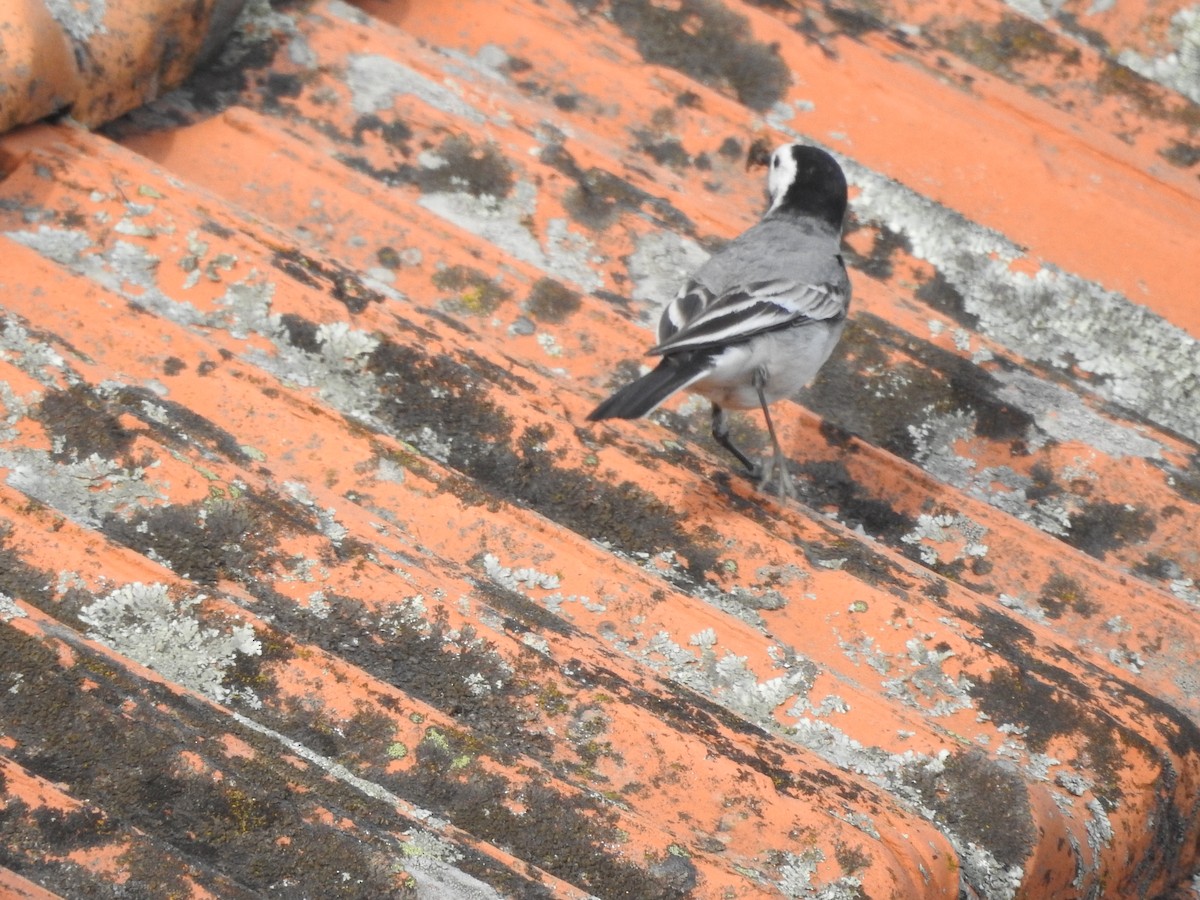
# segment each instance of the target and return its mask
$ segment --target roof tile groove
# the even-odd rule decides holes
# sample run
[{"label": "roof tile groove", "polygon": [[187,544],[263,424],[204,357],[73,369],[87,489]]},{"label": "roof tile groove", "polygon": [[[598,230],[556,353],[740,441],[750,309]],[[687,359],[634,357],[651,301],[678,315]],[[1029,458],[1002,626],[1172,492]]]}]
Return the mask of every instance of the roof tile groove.
[{"label": "roof tile groove", "polygon": [[[1200,465],[1193,291],[1200,265],[1195,103],[1166,53],[1194,39],[1183,6],[1142,14],[1069,2],[1040,22],[997,3],[831,5],[637,0],[349,5],[335,0],[244,18],[239,34],[271,38],[97,134],[60,122],[0,136],[0,692],[0,828],[6,848],[0,894],[84,896],[118,885],[175,896],[1034,897],[1186,895],[1198,866],[1200,782],[1198,652]],[[686,271],[760,214],[763,177],[751,148],[798,137],[836,151],[853,186],[845,249],[856,291],[851,323],[833,361],[777,423],[802,483],[802,503],[758,496],[709,439],[705,403],[676,401],[644,423],[583,424],[596,399],[642,364],[649,326]],[[735,422],[738,443],[766,447],[757,415]],[[694,58],[720,40],[728,59]]]}]

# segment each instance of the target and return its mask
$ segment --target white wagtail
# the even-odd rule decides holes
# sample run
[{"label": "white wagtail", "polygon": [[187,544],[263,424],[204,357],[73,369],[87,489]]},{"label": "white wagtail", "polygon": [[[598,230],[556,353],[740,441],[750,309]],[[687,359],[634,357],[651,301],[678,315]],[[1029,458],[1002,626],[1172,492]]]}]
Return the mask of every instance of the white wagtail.
[{"label": "white wagtail", "polygon": [[[779,496],[796,496],[768,408],[770,403],[795,394],[812,380],[831,354],[843,331],[852,290],[840,250],[840,236],[847,205],[847,183],[839,164],[824,150],[791,142],[777,149],[771,157],[768,181],[770,204],[761,221],[722,248],[697,270],[663,312],[658,327],[658,342],[647,354],[663,357],[655,369],[610,396],[588,415],[588,420],[643,417],[680,389],[693,391],[712,401],[712,435],[753,474],[757,472],[761,491],[777,472]],[[758,467],[731,441],[724,408],[748,409],[761,405],[773,446],[773,456]]]}]

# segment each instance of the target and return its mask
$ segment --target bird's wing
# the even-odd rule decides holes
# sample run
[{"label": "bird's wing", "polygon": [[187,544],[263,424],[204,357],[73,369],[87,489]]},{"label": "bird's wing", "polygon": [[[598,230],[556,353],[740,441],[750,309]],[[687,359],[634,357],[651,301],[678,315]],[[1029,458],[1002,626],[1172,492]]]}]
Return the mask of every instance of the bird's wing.
[{"label": "bird's wing", "polygon": [[667,342],[682,329],[684,329],[709,306],[717,300],[717,296],[700,282],[689,279],[682,287],[677,295],[664,309],[658,325],[658,339],[660,345]]},{"label": "bird's wing", "polygon": [[648,351],[651,356],[742,342],[759,333],[805,322],[834,321],[845,316],[849,298],[848,282],[844,278],[824,283],[807,283],[791,279],[778,278],[749,284],[731,290],[715,298],[701,286],[689,285],[672,303],[665,312],[659,330],[660,342]]}]

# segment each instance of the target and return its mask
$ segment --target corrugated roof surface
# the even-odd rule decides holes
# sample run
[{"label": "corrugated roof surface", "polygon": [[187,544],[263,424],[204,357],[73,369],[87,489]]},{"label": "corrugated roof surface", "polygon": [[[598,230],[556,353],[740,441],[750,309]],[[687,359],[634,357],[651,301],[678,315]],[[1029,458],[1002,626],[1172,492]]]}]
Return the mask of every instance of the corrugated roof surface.
[{"label": "corrugated roof surface", "polygon": [[[174,92],[93,133],[67,121],[19,127],[0,138],[0,408],[0,892],[7,896],[829,897],[1194,897],[1200,808],[1200,399],[1200,11],[1177,3],[830,3],[608,0],[399,3],[331,1],[274,9],[251,4],[224,55]],[[800,503],[760,495],[709,439],[707,403],[677,400],[645,422],[585,423],[586,412],[643,364],[652,322],[689,269],[760,215],[765,173],[747,160],[792,138],[834,151],[852,183],[846,248],[856,295],[843,343],[816,383],[775,417],[801,483]],[[159,39],[151,59],[203,58],[229,4],[197,5],[185,51]],[[52,10],[75,48],[133,32],[99,27],[88,3]],[[50,97],[11,66],[4,98]],[[763,449],[761,416],[738,417],[737,440]],[[0,29],[5,37],[36,32],[22,7]],[[141,25],[175,15],[150,3]]]}]

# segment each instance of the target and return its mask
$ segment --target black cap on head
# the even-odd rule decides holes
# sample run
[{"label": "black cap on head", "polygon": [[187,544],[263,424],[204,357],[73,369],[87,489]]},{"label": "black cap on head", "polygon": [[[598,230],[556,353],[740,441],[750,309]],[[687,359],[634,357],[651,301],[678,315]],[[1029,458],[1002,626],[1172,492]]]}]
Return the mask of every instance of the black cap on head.
[{"label": "black cap on head", "polygon": [[767,215],[813,216],[839,230],[842,226],[848,203],[847,183],[841,167],[831,155],[821,149],[796,143],[780,146],[771,156],[768,184],[771,200]]}]

